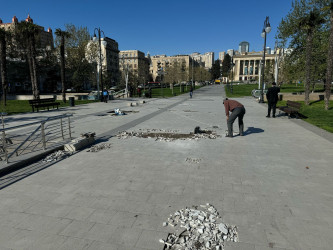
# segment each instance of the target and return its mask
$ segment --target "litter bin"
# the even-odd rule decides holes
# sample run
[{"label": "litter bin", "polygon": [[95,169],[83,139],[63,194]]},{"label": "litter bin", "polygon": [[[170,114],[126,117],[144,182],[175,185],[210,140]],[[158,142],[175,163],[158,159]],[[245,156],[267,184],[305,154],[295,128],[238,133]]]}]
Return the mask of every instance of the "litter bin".
[{"label": "litter bin", "polygon": [[74,98],[75,97],[69,97],[69,106],[73,107],[75,105]]}]

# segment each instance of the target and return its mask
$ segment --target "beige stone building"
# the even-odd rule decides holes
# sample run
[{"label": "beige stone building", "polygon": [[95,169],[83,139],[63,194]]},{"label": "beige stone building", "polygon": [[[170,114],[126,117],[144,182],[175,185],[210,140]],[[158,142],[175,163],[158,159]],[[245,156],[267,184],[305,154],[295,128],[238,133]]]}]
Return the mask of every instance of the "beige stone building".
[{"label": "beige stone building", "polygon": [[[103,73],[106,73],[110,75],[110,82],[106,83],[108,87],[116,85],[119,81],[119,54],[118,43],[113,39],[106,37],[101,39],[101,54]],[[99,52],[98,39],[95,41],[89,41],[87,45],[86,56],[87,60],[91,62],[95,62],[99,65]]]},{"label": "beige stone building", "polygon": [[[44,27],[37,25],[36,26],[38,27],[39,31],[39,41],[37,41],[37,47],[40,48],[47,48],[48,46],[52,48],[54,47],[52,29],[50,28],[49,27],[47,31],[44,30]],[[15,15],[12,19],[12,22],[8,23],[3,23],[2,19],[0,19],[0,28],[2,28],[6,30],[14,30],[16,24],[19,22],[16,16]],[[24,20],[27,22],[33,23],[33,19],[32,19],[29,14],[28,17]]]},{"label": "beige stone building", "polygon": [[150,72],[155,82],[158,77],[158,71],[161,67],[164,70],[168,67],[173,65],[176,62],[181,65],[185,70],[184,74],[185,73],[186,75],[184,81],[189,79],[189,71],[190,65],[192,58],[188,55],[181,55],[171,56],[161,55],[151,56]]},{"label": "beige stone building", "polygon": [[126,50],[124,51],[120,51],[119,54],[119,68],[122,73],[126,72],[126,68],[128,67],[129,72],[133,73],[137,78],[138,84],[143,84],[148,82],[149,78],[149,59],[145,57],[144,53],[138,50]]},{"label": "beige stone building", "polygon": [[[233,79],[236,81],[244,81],[253,79],[254,80],[258,80],[261,71],[260,68],[260,62],[262,61],[263,57],[263,52],[248,52],[250,53],[246,53],[239,55],[234,55],[233,57],[233,61],[235,65],[233,69]],[[274,66],[275,59],[275,55],[266,53],[265,57],[265,61],[266,65],[269,63]]]},{"label": "beige stone building", "polygon": [[214,52],[206,52],[205,54],[201,54],[197,52],[195,52],[190,55],[197,64],[201,66],[206,68],[207,69],[211,69],[214,63]]}]

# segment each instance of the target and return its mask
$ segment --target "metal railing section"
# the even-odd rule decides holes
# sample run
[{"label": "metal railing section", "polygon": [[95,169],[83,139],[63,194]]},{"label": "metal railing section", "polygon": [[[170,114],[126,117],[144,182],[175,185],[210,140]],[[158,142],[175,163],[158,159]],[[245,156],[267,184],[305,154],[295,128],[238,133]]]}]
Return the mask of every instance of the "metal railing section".
[{"label": "metal railing section", "polygon": [[126,94],[126,89],[125,89],[118,91],[113,94],[113,95],[115,98],[124,97]]},{"label": "metal railing section", "polygon": [[39,121],[20,125],[7,128],[1,128],[0,131],[1,135],[0,140],[0,161],[4,160],[8,163],[10,158],[21,155],[34,152],[38,150],[46,150],[50,146],[63,141],[67,138],[72,139],[72,124],[70,119],[74,114],[64,114],[61,115],[50,117],[44,120]]}]

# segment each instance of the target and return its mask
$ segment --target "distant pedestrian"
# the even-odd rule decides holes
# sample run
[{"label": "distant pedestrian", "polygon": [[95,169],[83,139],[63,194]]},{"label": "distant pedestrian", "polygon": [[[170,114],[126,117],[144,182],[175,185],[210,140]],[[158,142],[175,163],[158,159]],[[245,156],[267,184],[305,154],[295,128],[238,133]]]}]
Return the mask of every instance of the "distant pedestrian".
[{"label": "distant pedestrian", "polygon": [[[226,137],[233,137],[233,124],[236,118],[238,117],[239,131],[239,135],[242,136],[243,136],[244,132],[244,128],[243,119],[244,116],[246,111],[243,105],[240,103],[234,100],[230,100],[227,98],[225,98],[223,102],[225,108],[225,112],[227,117],[228,135],[227,133]],[[230,111],[232,113],[229,115]]]},{"label": "distant pedestrian", "polygon": [[193,86],[191,84],[190,90],[189,94],[190,92],[190,98],[192,98],[193,94]]},{"label": "distant pedestrian", "polygon": [[138,87],[137,90],[138,97],[141,97],[141,88]]},{"label": "distant pedestrian", "polygon": [[108,101],[108,91],[105,89],[104,88],[102,95],[103,93],[103,100],[106,104]]},{"label": "distant pedestrian", "polygon": [[271,111],[272,109],[272,117],[275,118],[276,109],[276,105],[278,101],[278,93],[280,92],[280,88],[276,86],[276,84],[274,81],[272,84],[272,87],[269,88],[266,94],[267,99],[268,103],[268,113],[266,117],[269,118],[270,118]]}]

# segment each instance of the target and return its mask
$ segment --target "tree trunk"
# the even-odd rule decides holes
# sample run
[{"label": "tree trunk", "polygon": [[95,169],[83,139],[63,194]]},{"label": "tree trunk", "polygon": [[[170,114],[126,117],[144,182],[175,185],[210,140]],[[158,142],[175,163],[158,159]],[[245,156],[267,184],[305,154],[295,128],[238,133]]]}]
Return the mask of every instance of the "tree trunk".
[{"label": "tree trunk", "polygon": [[325,89],[325,110],[328,110],[329,108],[329,103],[331,92],[332,75],[333,63],[333,2],[331,2],[331,6],[330,11],[331,9],[330,21],[331,25],[330,26],[330,30],[329,45],[328,49],[327,66],[326,76]]},{"label": "tree trunk", "polygon": [[28,52],[28,59],[30,74],[32,87],[33,97],[34,99],[38,99],[40,98],[39,93],[37,77],[37,68],[36,63],[35,48],[35,44],[34,37],[30,37]]},{"label": "tree trunk", "polygon": [[3,37],[0,42],[0,66],[2,83],[3,99],[3,105],[6,106],[7,89],[8,89],[7,75],[6,58],[6,39],[7,38]]},{"label": "tree trunk", "polygon": [[61,73],[62,91],[62,98],[63,102],[66,102],[65,83],[65,52],[64,47],[65,49],[64,40],[64,36],[61,36],[60,56],[60,61]]},{"label": "tree trunk", "polygon": [[311,29],[308,33],[307,37],[306,50],[306,63],[305,67],[306,69],[306,73],[305,92],[305,104],[308,105],[309,105],[309,99],[311,80],[311,64],[312,48],[313,32]]}]

